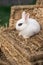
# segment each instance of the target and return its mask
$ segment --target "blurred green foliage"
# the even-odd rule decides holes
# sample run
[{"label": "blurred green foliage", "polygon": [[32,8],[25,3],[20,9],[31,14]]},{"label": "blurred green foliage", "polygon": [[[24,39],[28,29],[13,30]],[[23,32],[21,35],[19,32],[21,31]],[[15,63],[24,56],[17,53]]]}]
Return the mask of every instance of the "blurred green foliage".
[{"label": "blurred green foliage", "polygon": [[[0,3],[3,3],[3,5],[0,5],[0,25],[3,26],[1,25],[5,26],[6,22],[8,26],[9,22],[10,12],[10,8],[12,5],[16,5],[16,6],[20,5],[24,5],[31,4],[29,5],[37,3],[36,2],[36,0],[16,0],[18,1],[14,0],[7,0],[7,2],[6,0],[2,1],[4,0],[0,0]],[[4,1],[5,1],[6,1],[5,3]],[[4,5],[5,5],[5,6],[4,7]],[[7,7],[7,5],[8,5],[8,6]]]},{"label": "blurred green foliage", "polygon": [[10,7],[6,7],[2,6],[0,8],[0,25],[4,25],[5,27],[5,24],[8,24],[10,15]]}]

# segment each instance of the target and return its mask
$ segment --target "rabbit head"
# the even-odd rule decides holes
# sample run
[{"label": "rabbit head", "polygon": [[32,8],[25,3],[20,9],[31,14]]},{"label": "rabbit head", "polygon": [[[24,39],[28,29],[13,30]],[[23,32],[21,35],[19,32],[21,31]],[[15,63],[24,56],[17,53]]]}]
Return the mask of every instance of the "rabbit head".
[{"label": "rabbit head", "polygon": [[16,24],[16,30],[22,31],[21,30],[25,29],[25,28],[27,25],[29,17],[29,14],[24,11],[23,10],[21,19],[18,20]]}]

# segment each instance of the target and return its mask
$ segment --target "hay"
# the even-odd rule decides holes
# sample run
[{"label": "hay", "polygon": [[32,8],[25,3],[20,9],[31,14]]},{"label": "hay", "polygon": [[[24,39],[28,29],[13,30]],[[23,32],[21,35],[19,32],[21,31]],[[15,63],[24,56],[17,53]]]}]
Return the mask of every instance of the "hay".
[{"label": "hay", "polygon": [[[11,64],[12,65],[43,65],[43,6],[41,5],[42,6],[36,5],[31,6],[33,5],[29,6],[12,6],[11,9],[11,13],[9,23],[9,28],[8,28],[0,33],[0,37],[1,49],[5,55],[7,59]],[[25,40],[23,37],[19,36],[18,37],[18,33],[15,28],[15,24],[17,20],[21,18],[21,14],[23,11],[24,9],[25,11],[30,13],[30,17],[34,18],[39,21],[39,22],[41,26],[41,30],[39,34],[35,35],[34,36],[29,38],[30,39]],[[19,15],[19,16],[18,17],[18,15]]]}]

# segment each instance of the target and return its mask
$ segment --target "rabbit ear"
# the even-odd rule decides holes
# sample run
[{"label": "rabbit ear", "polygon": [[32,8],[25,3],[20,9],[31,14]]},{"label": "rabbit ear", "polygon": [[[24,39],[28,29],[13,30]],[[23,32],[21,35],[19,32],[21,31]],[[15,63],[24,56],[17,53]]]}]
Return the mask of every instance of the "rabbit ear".
[{"label": "rabbit ear", "polygon": [[31,14],[27,13],[25,17],[25,21],[27,21],[29,19],[29,15]]},{"label": "rabbit ear", "polygon": [[28,12],[27,14],[27,18],[29,18],[30,14]]},{"label": "rabbit ear", "polygon": [[30,14],[25,12],[24,10],[22,13],[22,17],[26,22],[29,18]]},{"label": "rabbit ear", "polygon": [[24,10],[22,13],[22,18],[25,18],[26,14],[26,12]]}]

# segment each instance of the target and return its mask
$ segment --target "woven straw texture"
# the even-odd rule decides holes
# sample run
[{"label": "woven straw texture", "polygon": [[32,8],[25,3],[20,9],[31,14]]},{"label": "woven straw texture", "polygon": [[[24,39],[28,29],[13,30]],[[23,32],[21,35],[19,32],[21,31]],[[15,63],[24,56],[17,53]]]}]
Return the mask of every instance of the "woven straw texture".
[{"label": "woven straw texture", "polygon": [[[11,8],[11,12],[9,22],[9,28],[5,29],[7,30],[2,29],[4,30],[0,32],[0,40],[1,46],[0,44],[1,49],[3,52],[9,64],[10,65],[43,65],[43,6],[41,5],[42,6],[36,5],[32,5],[34,6],[30,5],[28,6],[12,6]],[[29,39],[24,39],[23,37],[19,36],[18,35],[18,31],[16,31],[15,26],[16,21],[21,18],[21,14],[24,10],[25,10],[25,11],[30,13],[30,17],[33,18],[34,18],[39,21],[39,22],[41,26],[41,30],[38,34],[33,36],[34,37],[30,37]]]}]

